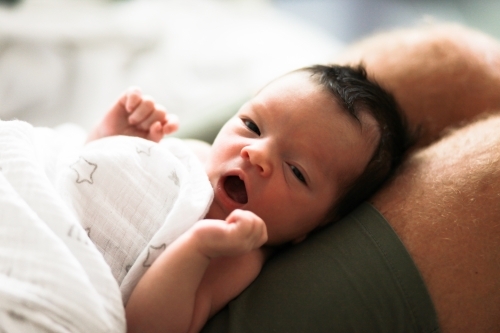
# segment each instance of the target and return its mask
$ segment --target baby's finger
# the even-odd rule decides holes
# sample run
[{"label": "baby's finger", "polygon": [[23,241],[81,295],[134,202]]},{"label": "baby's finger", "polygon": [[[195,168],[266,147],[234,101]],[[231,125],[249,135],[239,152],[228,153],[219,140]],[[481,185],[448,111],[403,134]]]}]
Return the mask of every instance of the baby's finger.
[{"label": "baby's finger", "polygon": [[[136,124],[136,127],[141,130],[146,131],[150,130],[150,128],[154,123],[159,122],[162,126],[166,121],[166,113],[163,111],[157,110],[155,110],[147,116],[148,117],[144,119],[140,122]],[[160,125],[160,131],[162,131],[162,127]]]},{"label": "baby's finger", "polygon": [[155,105],[154,101],[151,97],[147,96],[143,96],[141,101],[138,106],[134,109],[132,114],[129,117],[129,122],[131,125],[135,125],[141,123],[155,111]]},{"label": "baby's finger", "polygon": [[158,120],[151,125],[147,138],[147,139],[152,141],[154,142],[158,142],[162,139],[164,135],[162,130],[162,126],[160,122]]},{"label": "baby's finger", "polygon": [[246,236],[252,247],[259,247],[264,244],[267,240],[267,229],[265,224],[262,219],[255,214],[249,211],[236,209],[226,218],[226,222],[230,224],[234,223],[239,230],[239,232]]},{"label": "baby's finger", "polygon": [[167,135],[176,132],[179,128],[179,119],[177,115],[173,114],[167,114],[166,118],[166,122],[163,125],[163,134]]},{"label": "baby's finger", "polygon": [[141,102],[142,100],[142,92],[140,88],[135,86],[131,86],[133,87],[128,88],[125,94],[125,107],[126,111],[130,113],[131,112],[135,110]]},{"label": "baby's finger", "polygon": [[226,219],[226,222],[231,223],[235,223],[243,220],[244,221],[248,221],[254,219],[258,219],[257,215],[247,210],[239,209],[235,209],[230,213]]}]

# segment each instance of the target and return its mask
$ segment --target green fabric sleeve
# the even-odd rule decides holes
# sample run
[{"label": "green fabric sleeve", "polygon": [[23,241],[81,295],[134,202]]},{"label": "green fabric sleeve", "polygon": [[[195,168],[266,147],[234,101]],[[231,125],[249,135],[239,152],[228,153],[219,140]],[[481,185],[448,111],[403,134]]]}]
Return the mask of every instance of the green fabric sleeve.
[{"label": "green fabric sleeve", "polygon": [[324,332],[438,332],[438,326],[435,311],[425,286],[417,269],[405,248],[390,226],[374,207],[365,203],[344,219],[311,236],[301,244],[292,247],[269,260],[260,275],[243,293],[209,321],[202,332],[207,333],[235,332],[240,333],[287,332],[315,333]]}]

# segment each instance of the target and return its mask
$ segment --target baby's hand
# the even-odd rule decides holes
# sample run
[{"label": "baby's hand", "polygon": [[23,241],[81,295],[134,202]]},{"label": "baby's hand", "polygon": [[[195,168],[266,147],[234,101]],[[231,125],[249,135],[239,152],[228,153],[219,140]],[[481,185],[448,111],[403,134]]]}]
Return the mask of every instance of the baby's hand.
[{"label": "baby's hand", "polygon": [[132,87],[122,96],[115,107],[122,108],[123,106],[129,115],[128,118],[128,124],[138,131],[147,134],[146,138],[153,141],[158,142],[164,135],[174,133],[178,128],[178,118],[174,115],[167,113],[163,106],[156,104],[152,98],[147,96],[143,96],[139,88]]},{"label": "baby's hand", "polygon": [[241,210],[234,210],[224,221],[220,220],[204,220],[195,224],[193,232],[195,237],[198,237],[197,243],[200,251],[205,255],[211,258],[222,256],[235,256],[247,253],[262,246],[267,240],[267,230],[263,220],[253,213],[249,211]]},{"label": "baby's hand", "polygon": [[179,124],[178,119],[175,115],[167,114],[166,110],[160,105],[155,103],[151,97],[144,96],[139,88],[135,87],[131,87],[123,94],[105,116],[101,122],[94,130],[89,137],[88,141],[114,135],[125,135],[141,137],[158,143],[164,135],[174,133],[178,128]]}]

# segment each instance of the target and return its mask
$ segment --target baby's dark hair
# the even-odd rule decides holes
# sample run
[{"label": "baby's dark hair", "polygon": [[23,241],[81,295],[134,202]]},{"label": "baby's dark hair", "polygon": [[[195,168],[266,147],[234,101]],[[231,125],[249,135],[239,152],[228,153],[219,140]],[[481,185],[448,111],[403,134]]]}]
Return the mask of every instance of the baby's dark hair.
[{"label": "baby's dark hair", "polygon": [[375,82],[368,80],[366,70],[362,65],[354,66],[326,65],[316,65],[300,69],[311,73],[311,77],[316,80],[335,96],[340,105],[351,115],[357,119],[361,113],[366,112],[372,116],[377,122],[380,134],[380,139],[370,160],[361,175],[347,185],[326,216],[327,221],[334,221],[343,217],[363,201],[369,198],[393,173],[402,160],[407,150],[414,143],[414,137],[409,130],[406,118],[392,95],[386,91]]}]

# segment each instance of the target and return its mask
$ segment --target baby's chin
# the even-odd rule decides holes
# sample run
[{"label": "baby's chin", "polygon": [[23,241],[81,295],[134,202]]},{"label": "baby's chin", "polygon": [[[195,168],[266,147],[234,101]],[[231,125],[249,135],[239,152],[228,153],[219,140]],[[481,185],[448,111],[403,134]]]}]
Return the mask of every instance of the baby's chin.
[{"label": "baby's chin", "polygon": [[228,217],[228,213],[224,212],[224,211],[216,201],[214,199],[211,204],[207,213],[204,218],[205,219],[224,220]]}]

